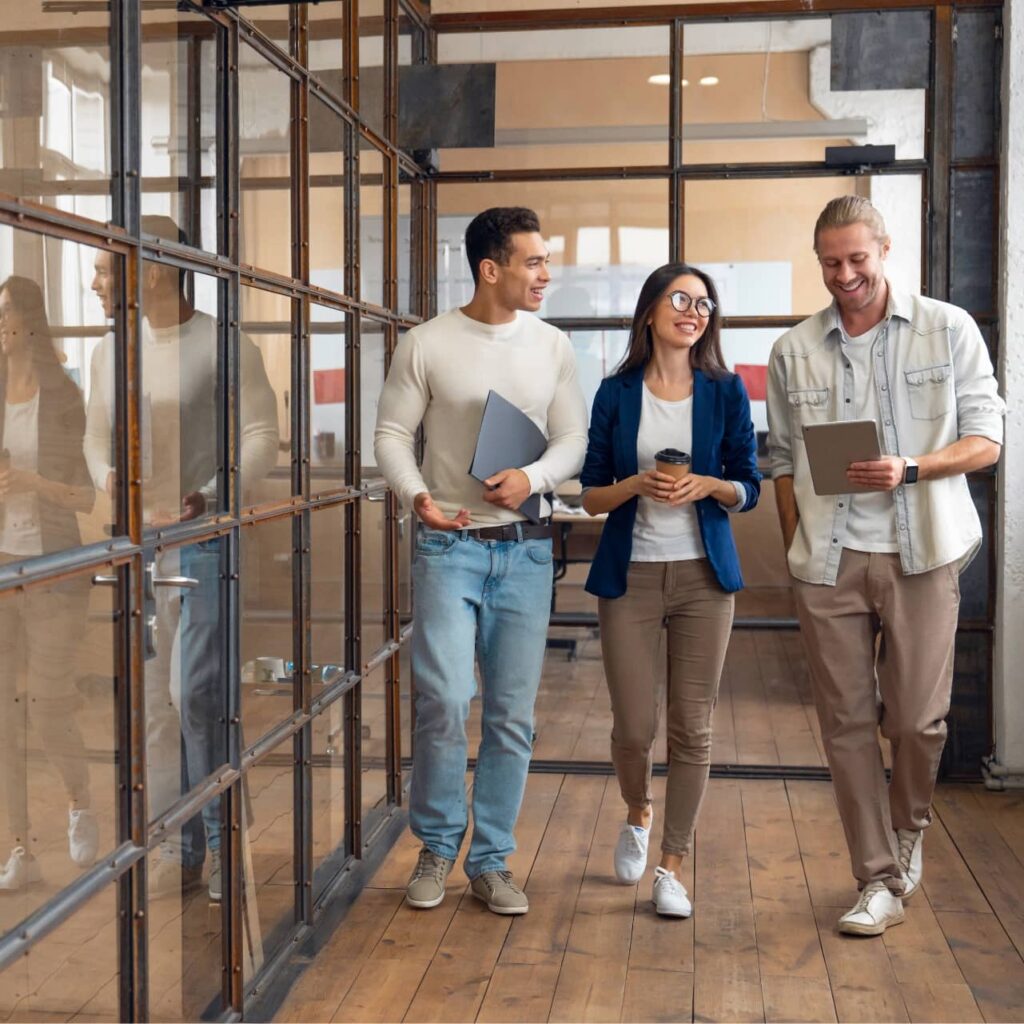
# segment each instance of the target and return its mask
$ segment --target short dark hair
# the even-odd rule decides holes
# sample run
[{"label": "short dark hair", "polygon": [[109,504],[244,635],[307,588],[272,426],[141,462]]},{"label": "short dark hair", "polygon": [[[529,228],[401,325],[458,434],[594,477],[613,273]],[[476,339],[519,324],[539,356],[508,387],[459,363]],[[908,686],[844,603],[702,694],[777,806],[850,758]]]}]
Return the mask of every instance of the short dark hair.
[{"label": "short dark hair", "polygon": [[540,226],[537,214],[531,209],[520,207],[494,207],[486,210],[476,216],[467,227],[465,238],[467,256],[475,286],[479,281],[479,265],[482,260],[489,259],[503,265],[507,264],[513,252],[512,236],[519,233],[540,232]]}]

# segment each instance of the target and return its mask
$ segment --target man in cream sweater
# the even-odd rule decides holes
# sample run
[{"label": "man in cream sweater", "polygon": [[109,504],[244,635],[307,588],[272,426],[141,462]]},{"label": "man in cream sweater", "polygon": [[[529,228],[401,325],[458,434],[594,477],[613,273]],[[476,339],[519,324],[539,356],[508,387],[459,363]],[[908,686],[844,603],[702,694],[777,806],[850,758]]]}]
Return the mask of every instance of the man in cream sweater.
[{"label": "man in cream sweater", "polygon": [[[467,228],[466,249],[476,289],[471,302],[412,329],[399,342],[380,401],[375,438],[376,461],[404,505],[413,507],[420,521],[413,570],[416,604],[412,657],[416,686],[416,725],[410,807],[410,828],[424,844],[407,890],[408,904],[422,909],[439,905],[467,829],[465,724],[475,690],[474,657],[479,665],[483,694],[482,733],[473,788],[473,832],[464,866],[474,894],[498,914],[526,914],[529,902],[506,868],[531,756],[533,707],[542,669],[552,586],[551,526],[530,524],[518,510],[529,495],[548,492],[580,470],[586,449],[587,414],[568,337],[534,316],[549,280],[548,254],[533,210],[495,207],[478,215]],[[548,436],[547,450],[535,463],[503,470],[481,485],[468,475],[485,401],[491,388],[525,412]],[[422,423],[426,439],[423,466],[417,465],[413,438]],[[541,516],[551,514],[545,499]]]}]

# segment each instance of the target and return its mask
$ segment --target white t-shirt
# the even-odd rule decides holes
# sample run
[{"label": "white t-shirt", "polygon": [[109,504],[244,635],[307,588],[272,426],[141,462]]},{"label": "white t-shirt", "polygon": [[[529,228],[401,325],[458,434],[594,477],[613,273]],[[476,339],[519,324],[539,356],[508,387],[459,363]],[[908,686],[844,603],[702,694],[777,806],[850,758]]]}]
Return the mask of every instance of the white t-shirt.
[{"label": "white t-shirt", "polygon": [[[21,557],[39,556],[43,553],[42,539],[37,496],[33,491],[10,494],[0,506],[0,552]],[[5,406],[3,444],[10,456],[10,468],[34,473],[38,471],[39,433],[38,429],[39,403],[39,389],[31,400],[21,403],[7,402]]]},{"label": "white t-shirt", "polygon": [[[495,325],[481,323],[454,309],[412,329],[399,340],[379,403],[374,443],[377,463],[392,488],[408,508],[418,493],[429,491],[436,505],[448,515],[464,507],[470,511],[472,528],[523,520],[522,514],[483,502],[483,486],[469,475],[485,401],[491,388],[525,413],[548,437],[548,448],[536,462],[521,468],[529,479],[532,493],[545,493],[576,474],[583,464],[587,439],[587,410],[577,379],[574,353],[565,333],[522,310],[511,323]],[[414,435],[422,422],[425,438],[423,465],[417,466]],[[547,503],[542,501],[542,515],[548,515]]]},{"label": "white t-shirt", "polygon": [[[869,492],[850,495],[844,547],[855,551],[885,553],[897,553],[895,505],[892,492]],[[851,364],[854,380],[852,419],[872,420],[878,425],[882,417],[875,387],[872,359],[875,344],[881,328],[880,323],[862,335],[850,337],[843,330],[843,352]],[[879,430],[879,443],[882,447],[882,438]]]},{"label": "white t-shirt", "polygon": [[[707,556],[700,532],[696,509],[692,503],[674,507],[640,496],[634,525],[631,560],[641,562],[690,560]],[[655,468],[655,454],[662,449],[671,447],[688,452],[692,451],[692,423],[693,395],[681,401],[668,401],[657,398],[644,383],[643,388],[641,417],[637,440],[638,469],[642,473]]]}]

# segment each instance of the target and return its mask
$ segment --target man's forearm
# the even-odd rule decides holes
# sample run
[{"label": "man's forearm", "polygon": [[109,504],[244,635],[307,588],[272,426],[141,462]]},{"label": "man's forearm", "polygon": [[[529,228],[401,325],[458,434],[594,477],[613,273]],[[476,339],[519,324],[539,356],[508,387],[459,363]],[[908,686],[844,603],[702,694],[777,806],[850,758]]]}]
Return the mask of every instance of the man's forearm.
[{"label": "man's forearm", "polygon": [[784,548],[788,552],[794,538],[799,518],[799,514],[794,492],[793,477],[789,475],[773,478],[777,511],[784,542]]},{"label": "man's forearm", "polygon": [[918,476],[919,481],[939,479],[967,473],[988,467],[998,461],[1001,449],[1000,445],[988,438],[980,436],[967,436],[937,451],[916,457],[919,469]]}]

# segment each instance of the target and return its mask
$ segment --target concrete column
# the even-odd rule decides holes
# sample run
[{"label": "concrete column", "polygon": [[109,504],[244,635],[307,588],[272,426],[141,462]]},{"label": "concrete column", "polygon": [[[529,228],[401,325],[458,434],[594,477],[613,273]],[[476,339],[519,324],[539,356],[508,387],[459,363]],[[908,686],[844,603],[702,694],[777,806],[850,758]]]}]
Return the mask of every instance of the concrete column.
[{"label": "concrete column", "polygon": [[1001,311],[999,377],[1008,408],[1005,443],[1000,471],[997,516],[997,601],[993,692],[995,735],[995,754],[987,769],[988,785],[1024,786],[1024,0],[1006,0],[1004,11],[1003,70],[1003,147],[1001,177],[1001,218],[999,307]]}]

